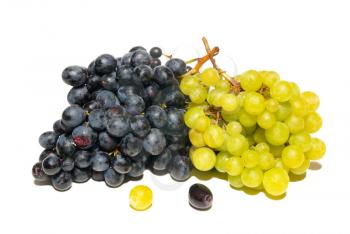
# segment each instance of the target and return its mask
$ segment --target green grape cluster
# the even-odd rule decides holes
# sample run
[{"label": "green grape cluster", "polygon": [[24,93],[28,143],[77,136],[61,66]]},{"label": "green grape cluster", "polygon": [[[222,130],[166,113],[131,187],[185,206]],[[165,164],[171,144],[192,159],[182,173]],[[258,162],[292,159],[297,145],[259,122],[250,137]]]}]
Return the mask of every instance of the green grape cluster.
[{"label": "green grape cluster", "polygon": [[[208,171],[214,169],[222,173],[227,173],[230,185],[235,188],[247,187],[265,191],[272,196],[280,196],[286,192],[291,174],[300,175],[305,173],[309,167],[311,160],[319,160],[324,156],[326,149],[325,143],[321,140],[310,135],[320,130],[322,123],[321,116],[316,112],[320,103],[319,97],[313,91],[301,92],[297,84],[281,80],[278,74],[272,71],[260,71],[250,70],[238,76],[233,80],[228,79],[214,68],[208,68],[200,73],[186,75],[181,79],[180,88],[183,93],[189,96],[191,102],[184,116],[185,124],[190,128],[189,137],[192,145],[190,156],[194,167],[201,171]],[[238,84],[240,90],[234,89],[234,84]]]}]

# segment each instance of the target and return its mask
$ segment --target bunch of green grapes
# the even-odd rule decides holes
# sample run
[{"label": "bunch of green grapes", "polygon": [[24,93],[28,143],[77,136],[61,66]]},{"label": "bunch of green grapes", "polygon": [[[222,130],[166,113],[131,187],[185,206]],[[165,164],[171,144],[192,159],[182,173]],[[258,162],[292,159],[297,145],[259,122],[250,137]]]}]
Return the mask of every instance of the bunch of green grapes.
[{"label": "bunch of green grapes", "polygon": [[[299,87],[294,83],[281,80],[278,74],[272,71],[260,71],[250,70],[238,76],[233,81],[223,76],[214,68],[207,68],[203,72],[184,76],[180,83],[180,88],[183,93],[189,96],[191,102],[184,116],[185,124],[190,128],[189,137],[193,147],[189,153],[194,167],[201,171],[208,171],[214,168],[221,173],[227,173],[229,183],[235,188],[247,187],[262,190],[273,196],[284,195],[288,186],[290,173],[297,175],[305,174],[312,160],[319,160],[325,155],[326,147],[323,141],[310,135],[321,129],[322,121],[320,115],[316,112],[320,104],[319,97],[314,93],[309,91],[301,93]],[[240,90],[235,89],[233,84],[238,84]]]}]

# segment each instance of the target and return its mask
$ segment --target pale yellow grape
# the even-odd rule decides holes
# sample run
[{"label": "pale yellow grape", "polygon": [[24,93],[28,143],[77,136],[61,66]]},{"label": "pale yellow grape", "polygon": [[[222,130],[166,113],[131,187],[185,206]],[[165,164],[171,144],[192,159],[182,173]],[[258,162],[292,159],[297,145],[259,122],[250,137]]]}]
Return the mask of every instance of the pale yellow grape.
[{"label": "pale yellow grape", "polygon": [[202,108],[200,107],[192,107],[188,109],[184,115],[184,121],[187,127],[192,128],[195,126],[196,121],[199,116],[204,116],[205,114]]},{"label": "pale yellow grape", "polygon": [[288,174],[282,169],[280,168],[273,168],[264,173],[263,184],[265,191],[269,194],[275,196],[279,196],[284,194],[288,188],[289,178]]},{"label": "pale yellow grape", "polygon": [[259,128],[254,132],[253,137],[255,142],[258,143],[266,142],[265,131],[264,129],[260,128]]},{"label": "pale yellow grape", "polygon": [[270,152],[264,151],[258,153],[259,159],[259,167],[263,170],[268,170],[274,167],[276,163],[274,156]]},{"label": "pale yellow grape", "polygon": [[224,142],[224,132],[222,128],[217,125],[211,125],[205,130],[204,135],[204,140],[206,144],[207,145],[212,148],[216,148],[221,146]]},{"label": "pale yellow grape", "polygon": [[243,188],[244,186],[241,180],[241,176],[240,175],[238,176],[232,176],[228,175],[228,180],[231,186],[237,189]]},{"label": "pale yellow grape", "polygon": [[248,187],[253,188],[260,186],[262,182],[263,178],[263,172],[260,168],[256,167],[254,168],[245,168],[242,173],[241,176],[241,180],[244,185]]},{"label": "pale yellow grape", "polygon": [[318,138],[312,138],[311,141],[311,149],[307,152],[305,154],[306,157],[311,160],[317,160],[322,159],[325,154],[326,150],[326,146],[324,142]]},{"label": "pale yellow grape", "polygon": [[292,114],[285,120],[285,125],[286,123],[289,129],[290,133],[294,134],[304,130],[304,118],[301,117],[296,115]]},{"label": "pale yellow grape", "polygon": [[243,107],[244,102],[246,95],[250,92],[241,91],[237,96],[239,103],[240,107]]},{"label": "pale yellow grape", "polygon": [[301,98],[305,100],[308,104],[309,110],[312,111],[316,111],[318,108],[320,104],[320,100],[318,96],[314,92],[308,91],[301,93]]},{"label": "pale yellow grape", "polygon": [[243,160],[239,157],[231,157],[226,160],[226,164],[225,168],[227,173],[232,176],[237,176],[241,174],[244,168]]},{"label": "pale yellow grape", "polygon": [[215,147],[215,150],[220,151],[227,151],[226,144],[227,139],[228,141],[229,136],[225,130],[224,133],[224,142],[221,146],[217,147]]},{"label": "pale yellow grape", "polygon": [[279,145],[277,146],[273,145],[269,145],[270,147],[270,151],[274,156],[275,157],[281,157],[282,153],[282,152],[285,147],[284,145]]},{"label": "pale yellow grape", "polygon": [[183,78],[182,79],[180,83],[180,89],[184,94],[189,95],[193,89],[194,89],[200,85],[198,77],[198,76],[193,75],[195,76],[187,76]]},{"label": "pale yellow grape", "polygon": [[297,84],[293,82],[289,82],[291,89],[291,99],[295,99],[300,97],[300,89]]},{"label": "pale yellow grape", "polygon": [[218,153],[216,157],[216,161],[215,168],[216,170],[222,173],[225,173],[226,171],[226,163],[228,159],[229,158],[233,156],[231,155],[227,152],[223,151],[222,151]]},{"label": "pale yellow grape", "polygon": [[267,142],[271,144],[272,145],[281,145],[287,142],[289,138],[289,130],[287,125],[281,122],[277,122],[274,126],[269,129],[265,130],[265,135]]},{"label": "pale yellow grape", "polygon": [[249,168],[253,168],[257,166],[259,162],[259,156],[258,152],[257,152],[253,150],[245,150],[247,151],[243,152],[242,157],[241,155],[243,161],[244,167]]},{"label": "pale yellow grape", "polygon": [[251,127],[255,125],[257,121],[257,120],[256,116],[252,115],[247,113],[246,111],[242,110],[239,114],[239,120],[242,126],[247,127]]},{"label": "pale yellow grape", "polygon": [[237,121],[230,121],[226,126],[226,132],[230,135],[232,136],[236,134],[240,134],[242,131],[242,125]]},{"label": "pale yellow grape", "polygon": [[290,137],[289,142],[290,145],[294,145],[298,146],[305,152],[309,151],[311,148],[311,135],[306,132],[302,132],[294,134],[293,133]]},{"label": "pale yellow grape", "polygon": [[242,131],[242,134],[246,136],[248,136],[254,134],[257,128],[257,125],[255,125],[248,127],[244,127]]},{"label": "pale yellow grape", "polygon": [[198,131],[203,132],[210,126],[211,121],[207,116],[203,115],[201,116],[199,116],[196,120],[193,127],[195,129]]},{"label": "pale yellow grape", "polygon": [[322,126],[322,120],[321,116],[317,113],[316,112],[312,112],[306,116],[304,120],[305,120],[305,130],[310,133],[314,133],[318,131]]},{"label": "pale yellow grape", "polygon": [[220,99],[220,105],[223,109],[223,110],[231,112],[231,111],[235,111],[239,106],[239,102],[237,98],[234,94],[230,93],[227,93],[223,95],[222,96]]},{"label": "pale yellow grape", "polygon": [[215,86],[215,89],[221,90],[225,92],[229,92],[231,89],[231,85],[229,81],[225,79],[221,79]]},{"label": "pale yellow grape", "polygon": [[261,152],[265,151],[269,152],[270,150],[270,146],[265,142],[261,142],[257,144],[256,145],[254,148],[256,152]]},{"label": "pale yellow grape", "polygon": [[130,191],[129,198],[129,203],[132,208],[138,211],[142,211],[147,209],[152,206],[153,196],[152,190],[148,187],[144,185],[137,185]]},{"label": "pale yellow grape", "polygon": [[280,168],[286,171],[287,174],[289,172],[289,168],[284,165],[282,159],[280,158],[278,158],[276,159],[275,168]]},{"label": "pale yellow grape", "polygon": [[277,119],[275,115],[276,114],[274,114],[270,112],[265,110],[264,112],[260,114],[257,118],[257,122],[260,127],[264,129],[266,129],[270,128],[276,123]]},{"label": "pale yellow grape", "polygon": [[280,103],[278,111],[276,112],[276,116],[279,121],[285,121],[292,113],[292,108],[290,103],[288,102],[284,102],[286,103]]},{"label": "pale yellow grape", "polygon": [[263,78],[263,84],[268,87],[272,87],[276,82],[280,80],[280,78],[279,74],[273,71],[268,71],[264,72],[260,72],[260,73]]},{"label": "pale yellow grape", "polygon": [[226,145],[227,151],[231,154],[235,156],[240,156],[244,151],[248,150],[249,146],[249,144],[247,140],[243,135],[238,134],[234,136],[229,136],[226,142],[225,141]]},{"label": "pale yellow grape", "polygon": [[265,101],[264,97],[260,94],[255,92],[249,92],[246,96],[244,100],[244,108],[246,112],[252,115],[258,115],[262,113],[265,109]]},{"label": "pale yellow grape", "polygon": [[192,155],[192,162],[195,168],[196,168],[201,171],[208,171],[215,167],[216,161],[216,156],[214,152],[214,151],[209,148],[205,147],[203,147],[195,150]]},{"label": "pale yellow grape", "polygon": [[289,100],[291,98],[292,94],[292,89],[289,83],[285,81],[278,81],[271,87],[270,92],[272,98],[275,99],[280,102],[285,102]]},{"label": "pale yellow grape", "polygon": [[218,72],[215,68],[207,68],[200,74],[201,80],[203,84],[209,87],[210,86],[215,86],[220,80],[220,76]]},{"label": "pale yellow grape", "polygon": [[265,101],[266,110],[273,113],[277,112],[279,109],[279,102],[276,100],[271,98]]},{"label": "pale yellow grape", "polygon": [[294,174],[297,175],[301,175],[305,173],[309,167],[310,165],[310,161],[309,159],[305,159],[303,163],[300,167],[293,169],[289,170]]},{"label": "pale yellow grape", "polygon": [[207,99],[208,103],[217,107],[221,107],[220,106],[221,97],[226,93],[222,90],[216,89],[211,90],[208,94]]},{"label": "pale yellow grape", "polygon": [[203,139],[203,134],[200,132],[194,129],[191,129],[189,132],[189,139],[192,145],[196,147],[201,147],[205,146],[204,137]]},{"label": "pale yellow grape", "polygon": [[285,147],[282,152],[282,161],[285,166],[291,169],[293,169],[297,168],[301,166],[305,158],[304,154],[301,148],[297,146],[293,145],[288,145],[290,146]]},{"label": "pale yellow grape", "polygon": [[293,114],[297,115],[298,116],[305,116],[308,112],[309,111],[307,102],[303,99],[301,98],[297,98],[290,101],[292,109]]},{"label": "pale yellow grape", "polygon": [[247,71],[240,76],[240,84],[242,88],[246,91],[256,91],[260,89],[262,85],[262,78],[258,72],[254,70],[251,70]]},{"label": "pale yellow grape", "polygon": [[232,112],[228,112],[223,110],[221,110],[221,116],[226,122],[237,121],[239,118],[241,110],[239,107],[237,110]]},{"label": "pale yellow grape", "polygon": [[196,104],[200,104],[204,102],[206,100],[207,96],[208,93],[206,88],[202,86],[198,86],[193,89],[192,90],[189,95],[191,101]]}]

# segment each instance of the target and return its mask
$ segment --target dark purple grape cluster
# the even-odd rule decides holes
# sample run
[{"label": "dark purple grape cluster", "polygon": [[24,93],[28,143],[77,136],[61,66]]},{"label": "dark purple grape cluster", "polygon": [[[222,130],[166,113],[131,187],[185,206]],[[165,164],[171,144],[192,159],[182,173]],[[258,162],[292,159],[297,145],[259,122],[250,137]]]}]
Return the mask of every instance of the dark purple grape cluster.
[{"label": "dark purple grape cluster", "polygon": [[53,126],[53,131],[48,131],[39,136],[39,143],[44,149],[40,156],[39,161],[33,166],[32,173],[36,180],[50,183],[56,189],[60,191],[68,190],[73,182],[82,183],[87,181],[91,178],[96,181],[104,181],[109,187],[117,187],[128,180],[141,178],[145,170],[149,169],[156,174],[160,173],[169,172],[172,178],[179,181],[187,180],[190,176],[192,167],[188,154],[190,144],[188,140],[188,130],[184,124],[183,117],[186,98],[180,91],[177,78],[187,72],[186,64],[180,59],[171,59],[166,62],[165,66],[161,65],[160,57],[162,53],[161,49],[157,47],[152,48],[148,53],[141,45],[133,48],[122,57],[117,58],[108,54],[104,54],[95,59],[87,68],[79,66],[68,66],[62,73],[62,80],[72,87],[67,96],[70,105],[63,112],[60,120],[56,121]]}]

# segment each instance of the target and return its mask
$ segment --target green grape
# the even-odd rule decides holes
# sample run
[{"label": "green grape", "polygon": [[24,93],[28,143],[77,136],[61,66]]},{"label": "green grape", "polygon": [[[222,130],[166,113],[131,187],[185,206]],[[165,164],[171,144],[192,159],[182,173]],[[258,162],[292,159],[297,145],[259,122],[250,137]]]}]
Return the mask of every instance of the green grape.
[{"label": "green grape", "polygon": [[249,146],[249,144],[247,140],[243,135],[238,134],[234,136],[229,136],[226,142],[225,141],[226,145],[227,151],[231,154],[235,156],[240,156],[244,151],[248,150]]},{"label": "green grape", "polygon": [[288,187],[289,180],[289,176],[288,175],[283,169],[279,168],[273,168],[264,173],[263,184],[265,191],[269,194],[275,196],[279,196],[285,193]]},{"label": "green grape", "polygon": [[249,70],[242,74],[240,78],[240,84],[242,88],[246,91],[256,91],[260,89],[262,85],[262,78],[258,72],[254,70]]},{"label": "green grape", "polygon": [[250,92],[241,91],[237,96],[239,102],[239,106],[242,107],[243,107],[244,102],[246,95]]},{"label": "green grape", "polygon": [[247,113],[246,111],[242,110],[239,114],[239,120],[242,126],[247,127],[251,127],[255,125],[257,121],[256,118],[256,116],[252,115]]},{"label": "green grape", "polygon": [[253,188],[260,186],[263,180],[263,172],[260,168],[256,167],[254,168],[245,168],[242,173],[241,176],[241,180],[244,185],[248,187]]},{"label": "green grape", "polygon": [[321,116],[317,113],[315,112],[313,112],[309,114],[305,117],[305,130],[310,133],[314,133],[318,131],[322,126],[322,120]]},{"label": "green grape", "polygon": [[245,96],[244,103],[244,108],[246,112],[252,115],[258,115],[262,113],[265,109],[265,101],[264,97],[260,94],[255,92],[250,92]]},{"label": "green grape", "polygon": [[263,78],[263,84],[268,87],[271,88],[276,82],[280,80],[280,78],[279,74],[273,71],[264,71],[260,72],[260,73]]},{"label": "green grape", "polygon": [[221,110],[221,117],[227,122],[235,121],[238,120],[240,115],[241,109],[238,108],[237,110],[232,112],[228,112],[223,110]]},{"label": "green grape", "polygon": [[218,72],[215,68],[207,68],[200,74],[201,80],[203,84],[209,87],[210,86],[215,86],[220,80],[220,76]]},{"label": "green grape", "polygon": [[249,168],[253,168],[257,166],[259,162],[259,156],[258,152],[257,152],[253,150],[247,150],[242,154],[242,158],[244,166],[244,167]]},{"label": "green grape", "polygon": [[248,136],[254,134],[257,128],[257,125],[255,125],[248,127],[244,127],[242,131],[243,135]]},{"label": "green grape", "polygon": [[192,162],[195,168],[196,168],[201,171],[208,171],[215,167],[216,161],[216,156],[213,150],[210,149],[206,147],[195,149],[192,155]]},{"label": "green grape", "polygon": [[182,79],[180,83],[180,89],[184,94],[189,95],[193,89],[198,88],[196,87],[200,86],[199,80],[197,75],[193,75],[192,77],[191,75],[183,78]]},{"label": "green grape", "polygon": [[191,90],[190,94],[189,95],[191,101],[196,104],[200,104],[204,102],[206,100],[207,96],[208,93],[206,88],[202,86],[198,86]]},{"label": "green grape", "polygon": [[325,154],[326,150],[326,146],[324,142],[318,138],[312,138],[311,141],[311,149],[307,152],[305,154],[306,157],[311,160],[317,160],[322,159]]},{"label": "green grape", "polygon": [[225,92],[229,92],[231,90],[231,86],[230,82],[225,79],[221,79],[215,86],[215,89],[221,90]]},{"label": "green grape", "polygon": [[291,89],[291,99],[295,99],[300,97],[300,89],[297,84],[293,82],[289,82]]},{"label": "green grape", "polygon": [[196,147],[201,147],[205,146],[204,137],[203,139],[203,134],[200,132],[194,129],[191,129],[189,132],[189,139],[192,145]]},{"label": "green grape", "polygon": [[238,176],[232,176],[228,175],[228,180],[231,186],[237,189],[239,189],[243,187],[244,187],[244,186],[241,180],[241,176],[240,175]]},{"label": "green grape", "polygon": [[152,206],[153,196],[152,190],[148,187],[144,185],[136,185],[130,192],[129,197],[129,201],[130,207],[138,211],[142,211],[147,209]]},{"label": "green grape", "polygon": [[289,170],[294,174],[297,175],[301,175],[305,173],[309,167],[310,165],[310,161],[309,159],[305,159],[301,166],[297,168]]},{"label": "green grape", "polygon": [[221,146],[224,142],[224,132],[222,128],[217,125],[211,125],[205,130],[204,135],[204,140],[206,144],[207,145],[212,148],[216,148]]},{"label": "green grape", "polygon": [[247,142],[248,140],[249,147],[253,147],[256,143],[253,136],[251,135],[247,136],[246,135]]},{"label": "green grape", "polygon": [[194,128],[197,118],[201,116],[204,116],[205,114],[202,108],[195,106],[197,107],[192,107],[188,109],[184,115],[184,121],[187,127],[188,126],[190,128]]},{"label": "green grape", "polygon": [[207,116],[203,115],[201,116],[199,116],[196,120],[193,127],[195,129],[198,131],[203,132],[210,126],[211,121]]},{"label": "green grape", "polygon": [[292,114],[285,120],[285,125],[286,123],[289,129],[290,133],[293,133],[291,134],[297,133],[303,130],[304,130],[304,119],[302,117]]},{"label": "green grape", "polygon": [[217,147],[215,147],[215,150],[220,151],[227,151],[226,145],[227,139],[228,141],[229,136],[226,132],[225,130],[224,132],[224,142],[221,146]]},{"label": "green grape", "polygon": [[220,103],[221,97],[226,93],[223,91],[218,89],[215,89],[211,90],[208,94],[207,99],[208,103],[217,107],[220,107]]},{"label": "green grape", "polygon": [[272,153],[265,151],[261,151],[263,152],[259,152],[259,167],[263,170],[268,170],[274,167],[276,162],[275,161],[273,154],[270,154]]},{"label": "green grape", "polygon": [[292,94],[292,89],[289,83],[285,81],[278,81],[271,87],[270,92],[272,98],[275,99],[280,102],[285,102],[289,100],[291,98]]},{"label": "green grape", "polygon": [[220,101],[219,101],[221,108],[222,106],[223,110],[231,112],[236,110],[239,106],[239,102],[237,98],[234,94],[227,93],[221,96]]},{"label": "green grape", "polygon": [[305,132],[301,132],[299,133],[293,134],[290,136],[289,143],[290,145],[294,145],[298,146],[305,152],[309,151],[311,148],[311,138],[310,134],[309,134]]},{"label": "green grape", "polygon": [[233,156],[231,155],[227,152],[223,151],[222,151],[218,153],[216,157],[216,161],[215,168],[216,170],[222,173],[225,173],[226,171],[226,163],[229,158]]},{"label": "green grape", "polygon": [[239,122],[235,121],[230,121],[226,126],[226,131],[229,135],[234,136],[232,135],[240,134],[242,131],[242,126]]},{"label": "green grape", "polygon": [[240,157],[231,157],[226,160],[226,164],[225,169],[228,174],[232,176],[237,176],[241,174],[244,168],[243,161]]},{"label": "green grape", "polygon": [[301,94],[301,98],[306,101],[306,102],[308,105],[308,109],[313,112],[315,112],[318,108],[320,104],[320,100],[318,96],[314,93],[310,91],[306,91]]},{"label": "green grape", "polygon": [[265,131],[264,129],[258,128],[255,132],[253,136],[256,143],[259,143],[266,142]]},{"label": "green grape", "polygon": [[283,123],[279,122],[277,122],[274,126],[269,129],[265,130],[265,135],[267,142],[271,144],[272,145],[281,145],[287,142],[289,137],[289,130],[287,125]]},{"label": "green grape", "polygon": [[280,168],[286,171],[287,174],[289,172],[289,168],[288,168],[284,165],[282,159],[280,158],[278,158],[276,159],[275,168]]},{"label": "green grape", "polygon": [[286,103],[281,103],[279,106],[279,108],[277,112],[276,111],[276,116],[279,121],[283,121],[287,119],[292,113],[292,108],[290,103],[288,102],[284,102]]},{"label": "green grape", "polygon": [[282,161],[285,166],[291,169],[294,169],[300,167],[305,159],[304,154],[301,148],[297,146],[293,145],[288,145],[290,146],[285,147],[282,152]]},{"label": "green grape", "polygon": [[272,113],[274,113],[278,111],[279,109],[279,102],[276,100],[271,98],[265,101],[266,110]]},{"label": "green grape", "polygon": [[261,128],[266,129],[271,128],[276,122],[276,118],[275,114],[272,113],[268,111],[265,111],[257,117],[257,122],[258,124]]},{"label": "green grape", "polygon": [[270,150],[270,146],[265,142],[261,142],[257,144],[254,148],[256,152],[261,152],[265,151],[269,152]]},{"label": "green grape", "polygon": [[308,112],[308,105],[306,101],[304,99],[300,98],[297,98],[290,101],[292,109],[292,111],[295,115],[300,116],[305,116]]},{"label": "green grape", "polygon": [[281,157],[282,153],[282,152],[285,147],[284,145],[280,145],[276,146],[274,145],[270,145],[270,151],[274,156],[275,157]]}]

